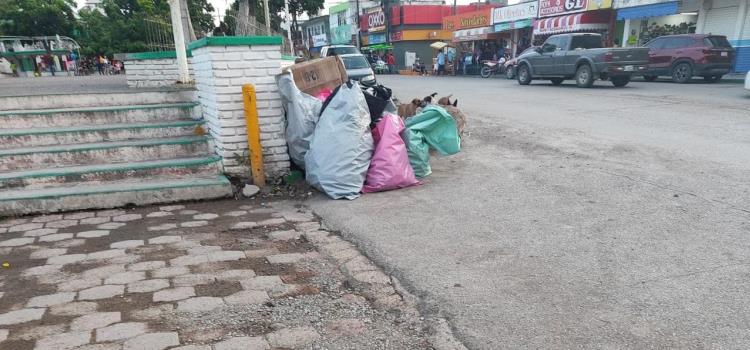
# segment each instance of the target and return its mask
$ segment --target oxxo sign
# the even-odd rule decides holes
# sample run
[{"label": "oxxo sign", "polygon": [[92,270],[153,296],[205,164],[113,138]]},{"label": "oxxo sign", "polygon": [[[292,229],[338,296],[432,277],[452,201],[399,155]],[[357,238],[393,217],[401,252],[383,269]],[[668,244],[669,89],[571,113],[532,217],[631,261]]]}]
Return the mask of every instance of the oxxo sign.
[{"label": "oxxo sign", "polygon": [[385,25],[386,21],[385,14],[382,10],[377,12],[367,14],[368,32],[381,31],[385,29]]},{"label": "oxxo sign", "polygon": [[588,4],[588,0],[539,0],[539,17],[543,17],[554,16],[562,14],[580,12],[587,10]]}]

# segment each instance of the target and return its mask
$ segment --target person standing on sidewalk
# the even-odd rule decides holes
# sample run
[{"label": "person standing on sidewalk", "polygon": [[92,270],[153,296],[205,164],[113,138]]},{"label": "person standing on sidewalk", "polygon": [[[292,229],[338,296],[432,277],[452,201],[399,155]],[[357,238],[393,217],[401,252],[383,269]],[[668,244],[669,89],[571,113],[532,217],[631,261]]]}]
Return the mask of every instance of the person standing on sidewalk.
[{"label": "person standing on sidewalk", "polygon": [[442,74],[445,75],[445,69],[446,57],[445,53],[442,50],[438,53],[437,58],[437,71],[436,75],[439,76]]},{"label": "person standing on sidewalk", "polygon": [[386,56],[387,63],[389,72],[391,74],[395,74],[397,70],[396,66],[395,57],[392,52],[389,52]]}]

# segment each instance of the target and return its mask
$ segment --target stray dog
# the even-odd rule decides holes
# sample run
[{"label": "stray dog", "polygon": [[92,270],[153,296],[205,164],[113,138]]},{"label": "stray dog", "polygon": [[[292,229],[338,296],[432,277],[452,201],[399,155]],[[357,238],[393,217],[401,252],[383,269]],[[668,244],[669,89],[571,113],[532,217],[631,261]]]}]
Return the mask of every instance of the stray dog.
[{"label": "stray dog", "polygon": [[437,96],[436,92],[421,99],[414,98],[409,104],[398,104],[398,115],[405,119],[415,115],[423,108],[428,105],[431,104],[435,96]]},{"label": "stray dog", "polygon": [[463,140],[464,130],[466,123],[466,116],[461,110],[457,108],[457,99],[451,103],[450,99],[453,95],[449,95],[439,99],[438,104],[446,110],[453,118],[455,120],[459,135]]}]

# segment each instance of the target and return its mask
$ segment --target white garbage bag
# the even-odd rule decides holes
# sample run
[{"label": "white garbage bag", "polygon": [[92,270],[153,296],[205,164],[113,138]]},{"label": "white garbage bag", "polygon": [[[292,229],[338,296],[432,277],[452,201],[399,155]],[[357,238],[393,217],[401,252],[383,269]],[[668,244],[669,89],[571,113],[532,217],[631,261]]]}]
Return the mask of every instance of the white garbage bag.
[{"label": "white garbage bag", "polygon": [[375,145],[369,128],[370,120],[368,105],[358,83],[350,80],[334,92],[321,114],[310,144],[310,149],[305,156],[306,172],[306,179],[309,184],[325,193],[333,199],[356,199],[360,195],[370,163]]},{"label": "white garbage bag", "polygon": [[305,155],[309,149],[309,145],[319,117],[322,104],[320,100],[299,90],[295,84],[292,74],[288,72],[280,75],[276,78],[282,100],[283,106],[286,112],[286,125],[285,134],[290,157],[295,164],[305,170]]}]

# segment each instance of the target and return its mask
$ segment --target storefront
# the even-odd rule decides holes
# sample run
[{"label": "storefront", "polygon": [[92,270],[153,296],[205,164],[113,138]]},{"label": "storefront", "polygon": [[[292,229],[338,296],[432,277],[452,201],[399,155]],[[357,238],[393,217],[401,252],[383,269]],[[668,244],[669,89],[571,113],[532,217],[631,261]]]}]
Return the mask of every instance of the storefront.
[{"label": "storefront", "polygon": [[657,37],[667,35],[695,33],[698,16],[697,12],[690,12],[690,9],[683,9],[679,1],[649,0],[614,0],[614,7],[617,11],[617,21],[623,21],[622,30],[616,33],[616,40],[621,46],[626,47],[640,46]]},{"label": "storefront", "polygon": [[459,59],[465,55],[473,56],[474,65],[483,60],[491,60],[507,47],[510,40],[510,32],[495,32],[491,26],[492,12],[493,8],[486,8],[478,11],[467,12],[452,16],[445,17],[443,20],[443,29],[452,31],[452,41],[456,48]]},{"label": "storefront", "polygon": [[534,22],[533,37],[533,45],[540,45],[549,36],[553,34],[576,32],[590,32],[602,34],[605,43],[608,47],[614,43],[614,13],[611,9],[612,5],[611,0],[571,0],[567,1],[551,0],[539,0],[539,18]]},{"label": "storefront", "polygon": [[533,19],[537,16],[538,10],[538,2],[533,1],[524,3],[503,7],[493,9],[492,16],[493,32],[498,33],[510,33],[510,43],[508,55],[513,58],[531,45]]},{"label": "storefront", "polygon": [[441,41],[450,42],[452,33],[449,31],[444,31],[440,29],[403,29],[403,30],[391,32],[390,41],[396,60],[397,65],[399,69],[410,69],[418,56],[423,61],[428,60],[435,55],[435,50],[429,45],[436,41]]},{"label": "storefront", "polygon": [[734,72],[746,72],[750,70],[750,0],[702,0],[699,6],[699,11],[698,22],[696,28],[696,33],[707,33],[726,36],[730,43],[736,49],[736,54]]}]

